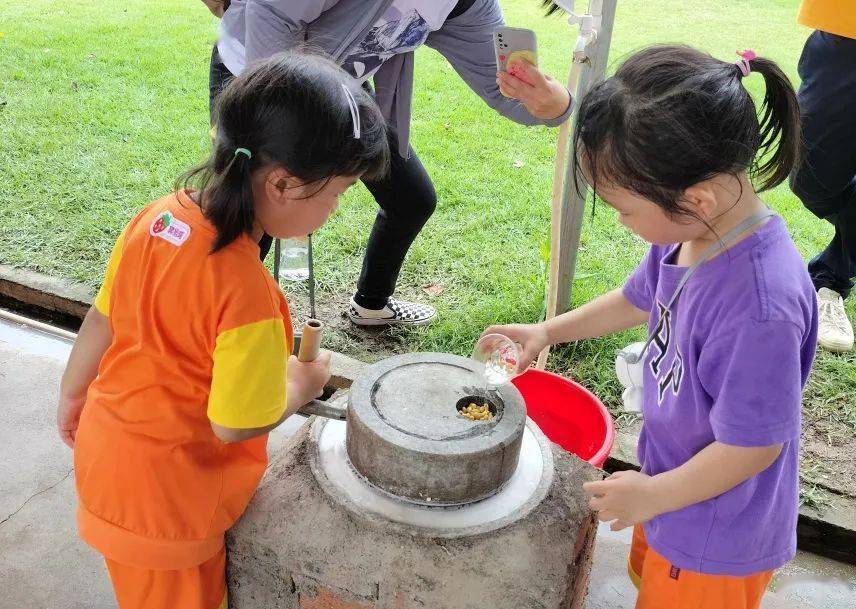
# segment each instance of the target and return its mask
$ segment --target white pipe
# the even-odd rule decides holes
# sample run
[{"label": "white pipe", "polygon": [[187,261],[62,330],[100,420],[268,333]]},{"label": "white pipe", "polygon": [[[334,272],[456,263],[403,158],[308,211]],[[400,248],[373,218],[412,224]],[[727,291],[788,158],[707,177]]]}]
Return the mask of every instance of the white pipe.
[{"label": "white pipe", "polygon": [[[546,319],[556,316],[558,295],[557,291],[559,270],[558,266],[563,196],[565,186],[564,181],[565,161],[569,136],[569,119],[561,125],[558,137],[553,179],[551,225],[551,242],[550,261],[547,288]],[[597,33],[595,25],[599,18],[590,14],[580,16],[573,14],[573,3],[562,2],[562,7],[570,13],[569,24],[579,23],[580,27],[576,41],[567,86],[569,91],[573,96],[577,91],[577,86],[583,65],[587,59],[586,46],[596,39]],[[539,355],[536,362],[536,369],[545,369],[550,350],[549,345]],[[601,11],[601,0],[591,0],[590,9],[593,4],[597,13]],[[575,98],[573,103],[578,104],[580,100]]]},{"label": "white pipe", "polygon": [[50,334],[72,341],[76,339],[77,335],[70,331],[25,317],[0,308],[0,319],[4,319],[13,323],[23,325]]},{"label": "white pipe", "polygon": [[[558,261],[559,257],[558,253],[561,223],[563,185],[565,166],[565,161],[569,136],[569,119],[560,126],[557,144],[557,151],[554,163],[554,170],[551,211],[551,244],[546,307],[546,320],[555,316],[557,305]],[[568,79],[568,87],[569,93],[575,91],[585,56],[583,52],[575,53]],[[540,353],[536,363],[536,368],[544,370],[550,350],[549,345]],[[573,102],[578,103],[579,99]]]}]

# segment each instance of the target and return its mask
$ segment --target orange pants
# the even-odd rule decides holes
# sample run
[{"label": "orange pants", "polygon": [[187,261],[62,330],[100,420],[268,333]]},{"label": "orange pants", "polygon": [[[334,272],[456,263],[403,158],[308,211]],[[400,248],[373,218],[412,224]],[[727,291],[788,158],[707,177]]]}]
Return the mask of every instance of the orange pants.
[{"label": "orange pants", "polygon": [[179,570],[155,570],[123,565],[109,559],[105,560],[117,599],[119,609],[228,609],[228,601],[225,577],[226,551],[223,547],[219,553],[201,565]]},{"label": "orange pants", "polygon": [[772,570],[746,576],[711,575],[680,569],[671,565],[669,561],[648,546],[641,525],[634,527],[633,539],[628,564],[628,573],[639,591],[636,609],[759,609],[762,597],[772,577]]}]

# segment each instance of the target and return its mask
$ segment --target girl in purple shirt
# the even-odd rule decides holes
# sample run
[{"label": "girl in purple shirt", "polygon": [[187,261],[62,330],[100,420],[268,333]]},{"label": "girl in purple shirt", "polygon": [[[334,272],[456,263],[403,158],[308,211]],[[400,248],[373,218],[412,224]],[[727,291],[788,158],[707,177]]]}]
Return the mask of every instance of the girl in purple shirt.
[{"label": "girl in purple shirt", "polygon": [[[642,472],[619,472],[602,481],[585,484],[593,510],[615,530],[635,526],[629,571],[640,589],[637,609],[756,609],[774,571],[795,554],[798,505],[798,463],[802,392],[816,351],[817,325],[815,291],[782,219],[769,210],[757,194],[786,180],[796,161],[799,141],[799,112],[793,87],[774,62],[744,51],[738,62],[724,62],[685,46],[654,46],[631,56],[612,77],[594,87],[581,103],[574,137],[575,163],[599,197],[618,212],[620,222],[653,245],[625,286],[602,296],[580,308],[540,324],[500,326],[485,331],[504,333],[522,345],[524,367],[547,345],[595,337],[648,323],[650,340],[642,357],[644,422],[638,448]],[[767,85],[760,116],[742,80],[755,72]]]}]

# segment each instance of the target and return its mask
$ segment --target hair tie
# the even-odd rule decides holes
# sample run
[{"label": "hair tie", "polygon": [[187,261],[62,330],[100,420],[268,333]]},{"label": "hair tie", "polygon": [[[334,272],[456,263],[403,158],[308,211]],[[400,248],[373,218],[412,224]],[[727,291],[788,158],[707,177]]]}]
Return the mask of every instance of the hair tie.
[{"label": "hair tie", "polygon": [[345,92],[346,97],[346,101],[348,104],[351,115],[353,126],[353,139],[360,139],[361,133],[360,117],[359,112],[359,107],[353,94],[346,84],[342,83],[341,86]]},{"label": "hair tie", "polygon": [[750,61],[751,61],[757,58],[756,53],[750,49],[735,52],[741,59],[734,63],[740,70],[742,77],[747,77],[751,71]]},{"label": "hair tie", "polygon": [[234,156],[236,157],[240,154],[244,154],[249,159],[253,158],[252,157],[252,153],[248,149],[239,147],[235,149]]}]

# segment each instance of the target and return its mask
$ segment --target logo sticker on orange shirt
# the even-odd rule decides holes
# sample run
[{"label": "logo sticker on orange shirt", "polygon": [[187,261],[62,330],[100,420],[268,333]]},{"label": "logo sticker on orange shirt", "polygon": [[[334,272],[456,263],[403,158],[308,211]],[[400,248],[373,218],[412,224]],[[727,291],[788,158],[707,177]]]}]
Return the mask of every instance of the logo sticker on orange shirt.
[{"label": "logo sticker on orange shirt", "polygon": [[166,211],[158,215],[150,226],[150,235],[161,238],[176,246],[180,246],[187,241],[191,232],[190,226],[174,217],[170,212]]}]

